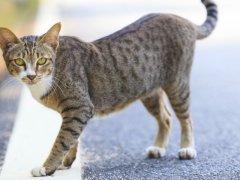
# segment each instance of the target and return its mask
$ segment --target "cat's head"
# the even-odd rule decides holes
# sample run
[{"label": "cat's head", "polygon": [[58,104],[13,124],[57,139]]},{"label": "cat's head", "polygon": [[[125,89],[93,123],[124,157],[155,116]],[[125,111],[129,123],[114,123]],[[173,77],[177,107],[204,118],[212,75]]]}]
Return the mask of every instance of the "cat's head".
[{"label": "cat's head", "polygon": [[61,24],[57,23],[48,30],[44,35],[40,36],[26,36],[21,38],[17,38],[15,34],[6,28],[0,28],[0,47],[3,52],[3,56],[8,70],[10,74],[19,79],[28,85],[36,84],[41,81],[51,76],[52,76],[54,68],[54,64],[56,56],[56,52],[59,44],[59,33],[61,28]]}]

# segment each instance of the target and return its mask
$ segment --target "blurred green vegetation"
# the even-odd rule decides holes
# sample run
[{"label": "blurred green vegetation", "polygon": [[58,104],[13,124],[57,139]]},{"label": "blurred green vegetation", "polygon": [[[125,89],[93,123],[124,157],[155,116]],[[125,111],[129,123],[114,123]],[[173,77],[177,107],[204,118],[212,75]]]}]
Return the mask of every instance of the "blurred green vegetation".
[{"label": "blurred green vegetation", "polygon": [[30,22],[34,20],[36,16],[38,7],[39,0],[0,0],[0,26],[5,27],[11,28],[15,28],[22,25]]},{"label": "blurred green vegetation", "polygon": [[[38,5],[40,0],[0,0],[0,27],[6,27],[12,30],[17,36],[31,34],[33,30],[34,24],[38,9]],[[6,71],[6,67],[1,55],[0,55],[0,83],[4,76],[4,75]],[[1,50],[0,49],[0,54],[1,54]]]}]

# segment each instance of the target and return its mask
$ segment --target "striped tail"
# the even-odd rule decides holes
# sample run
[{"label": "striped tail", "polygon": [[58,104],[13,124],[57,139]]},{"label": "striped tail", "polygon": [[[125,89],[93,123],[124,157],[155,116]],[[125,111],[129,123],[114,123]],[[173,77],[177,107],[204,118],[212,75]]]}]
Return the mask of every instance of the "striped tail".
[{"label": "striped tail", "polygon": [[205,21],[201,26],[197,26],[197,30],[198,34],[197,35],[197,39],[203,39],[209,36],[215,28],[215,27],[217,23],[218,15],[218,11],[217,6],[214,2],[213,0],[201,0],[204,5],[205,5],[207,12],[207,17]]}]

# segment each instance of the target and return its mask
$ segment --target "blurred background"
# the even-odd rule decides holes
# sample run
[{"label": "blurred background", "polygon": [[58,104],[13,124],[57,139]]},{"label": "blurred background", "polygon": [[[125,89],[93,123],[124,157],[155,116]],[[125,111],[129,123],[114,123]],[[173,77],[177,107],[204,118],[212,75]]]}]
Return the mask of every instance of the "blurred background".
[{"label": "blurred background", "polygon": [[[18,105],[18,101],[20,96],[21,88],[20,84],[9,76],[6,70],[6,67],[3,59],[1,54],[0,59],[0,171],[4,160],[4,157],[8,142],[12,129],[15,119]],[[0,0],[0,27],[6,27],[12,30],[17,36],[21,36],[33,33],[34,28],[36,21],[36,16],[38,12],[39,4],[39,0]]]},{"label": "blurred background", "polygon": [[[197,179],[207,177],[211,179],[210,175],[227,179],[237,174],[239,180],[240,158],[237,151],[240,147],[239,119],[240,115],[238,108],[240,104],[240,84],[239,71],[240,63],[239,59],[240,45],[240,13],[239,8],[240,2],[235,0],[216,0],[219,8],[219,21],[216,29],[210,37],[197,43],[195,58],[192,76],[192,107],[196,136],[196,145],[199,152],[199,159],[188,162],[180,162],[175,158],[179,143],[179,124],[175,121],[167,158],[160,162],[150,161],[145,160],[142,153],[147,146],[152,144],[156,131],[156,125],[154,121],[147,121],[151,118],[139,102],[122,112],[110,117],[105,117],[106,121],[97,121],[93,120],[83,134],[81,147],[84,161],[84,177],[88,178],[101,177],[105,179],[111,174],[124,179],[130,177],[134,178],[147,177],[158,177],[161,168],[161,174],[165,177],[176,179],[189,179],[194,172]],[[206,10],[199,0],[186,0],[182,1],[174,0],[81,0],[0,0],[0,26],[9,28],[18,36],[33,34],[42,35],[55,23],[60,21],[62,25],[61,35],[67,35],[76,36],[85,41],[92,41],[112,33],[131,23],[147,13],[155,12],[172,13],[186,18],[199,25],[205,20]],[[21,90],[19,83],[6,76],[5,65],[0,56],[0,157],[4,157],[6,146],[16,114]],[[27,107],[36,107],[28,91],[24,91],[21,99],[27,101]],[[37,118],[50,116],[47,109],[33,111],[42,113]],[[32,132],[41,134],[40,121],[31,122],[38,125]],[[26,110],[25,106],[20,108],[18,114]],[[139,177],[130,175],[135,172],[140,173]],[[48,127],[54,127],[54,122]],[[42,144],[46,143],[44,138]]]},{"label": "blurred background", "polygon": [[[6,27],[10,29],[18,35],[20,36],[25,34],[32,33],[34,26],[36,16],[39,3],[38,0],[0,0],[0,27]],[[3,78],[5,70],[5,66],[4,62],[0,56],[0,80]]]}]

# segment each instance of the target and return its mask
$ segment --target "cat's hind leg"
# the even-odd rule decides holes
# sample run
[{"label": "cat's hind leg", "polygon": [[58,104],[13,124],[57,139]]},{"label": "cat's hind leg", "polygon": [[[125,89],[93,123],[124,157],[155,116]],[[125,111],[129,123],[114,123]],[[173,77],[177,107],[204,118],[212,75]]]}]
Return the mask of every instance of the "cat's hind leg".
[{"label": "cat's hind leg", "polygon": [[147,156],[150,158],[156,158],[163,157],[165,154],[168,143],[170,133],[172,124],[171,119],[171,115],[167,107],[165,100],[165,94],[163,90],[159,89],[150,95],[142,99],[142,101],[147,110],[154,116],[157,121],[158,125],[158,130],[154,145],[147,148]]},{"label": "cat's hind leg", "polygon": [[169,88],[166,92],[169,98],[171,104],[174,110],[176,115],[180,122],[181,128],[181,147],[178,153],[179,159],[192,159],[196,157],[196,152],[194,144],[193,130],[192,125],[192,120],[190,112],[190,92],[189,81],[178,80],[180,81],[178,82],[177,82]]}]

